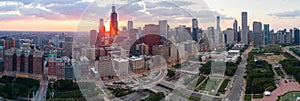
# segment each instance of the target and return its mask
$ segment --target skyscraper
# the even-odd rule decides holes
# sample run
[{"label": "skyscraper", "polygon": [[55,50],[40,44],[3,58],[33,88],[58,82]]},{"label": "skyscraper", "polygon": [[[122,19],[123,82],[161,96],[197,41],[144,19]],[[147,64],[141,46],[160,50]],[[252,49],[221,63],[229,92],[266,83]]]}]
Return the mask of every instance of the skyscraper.
[{"label": "skyscraper", "polygon": [[198,22],[196,18],[193,18],[192,21],[192,39],[197,42],[198,40],[198,33],[199,27],[198,26]]},{"label": "skyscraper", "polygon": [[111,16],[110,23],[110,36],[114,37],[118,32],[118,26],[117,15],[115,6],[112,6],[112,12],[110,18]]},{"label": "skyscraper", "polygon": [[215,46],[215,40],[214,35],[215,37],[214,28],[215,27],[208,27],[207,32],[209,42],[211,46],[210,47],[214,48]]},{"label": "skyscraper", "polygon": [[90,30],[90,43],[91,45],[95,45],[96,44],[97,36],[97,31],[95,30]]},{"label": "skyscraper", "polygon": [[253,22],[253,33],[254,37],[253,35],[254,39],[253,42],[254,40],[254,45],[263,45],[263,41],[264,37],[263,39],[262,27],[262,23],[260,22],[255,22],[257,21]]},{"label": "skyscraper", "polygon": [[249,31],[248,26],[248,21],[246,20],[248,20],[247,16],[247,12],[242,12],[242,23],[241,38],[241,44],[248,44],[248,29]]},{"label": "skyscraper", "polygon": [[[167,38],[168,34],[167,36],[168,32],[169,29],[168,28],[167,20],[159,20],[159,24],[160,28],[159,27],[160,32],[160,36],[166,38],[167,40]],[[162,39],[163,39],[163,38],[162,37]],[[162,40],[161,41],[162,43]]]},{"label": "skyscraper", "polygon": [[[103,30],[104,25],[104,21],[103,18],[100,18],[99,23],[99,33],[102,29]],[[105,28],[104,29],[105,31]]]},{"label": "skyscraper", "polygon": [[95,37],[97,37],[96,40],[96,46],[101,46],[101,40],[102,42],[101,37],[102,39],[105,35],[105,31],[104,20],[101,18],[100,17],[99,24],[99,28],[98,35]]},{"label": "skyscraper", "polygon": [[238,23],[236,19],[235,19],[233,24],[234,36],[234,41],[238,41]]},{"label": "skyscraper", "polygon": [[300,33],[299,29],[295,28],[294,29],[294,42],[295,44],[299,44],[300,42],[299,43],[300,39],[299,41],[300,37]]},{"label": "skyscraper", "polygon": [[218,44],[222,43],[222,36],[220,24],[220,16],[217,16],[217,21],[216,34],[215,33],[216,37],[215,35],[216,44]]},{"label": "skyscraper", "polygon": [[264,24],[264,45],[267,45],[271,43],[271,42],[270,38],[271,40],[271,36],[269,28],[269,24]]},{"label": "skyscraper", "polygon": [[129,20],[128,20],[127,24],[128,30],[134,29],[133,28],[133,21]]}]

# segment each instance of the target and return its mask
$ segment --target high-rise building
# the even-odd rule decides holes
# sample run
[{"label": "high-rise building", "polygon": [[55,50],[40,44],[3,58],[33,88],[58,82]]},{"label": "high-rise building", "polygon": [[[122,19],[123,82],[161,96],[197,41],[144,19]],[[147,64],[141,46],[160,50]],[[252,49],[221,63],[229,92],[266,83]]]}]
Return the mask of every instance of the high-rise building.
[{"label": "high-rise building", "polygon": [[14,72],[19,73],[32,74],[39,75],[43,74],[44,61],[43,58],[43,52],[41,51],[26,49],[24,50],[20,49],[16,49],[12,48],[5,51],[4,69],[5,72],[9,74],[10,73]]},{"label": "high-rise building", "polygon": [[216,43],[215,45],[216,41],[215,43],[215,39],[214,35],[215,37],[214,27],[208,27],[207,34],[208,39],[211,46],[210,45],[211,48],[215,47]]},{"label": "high-rise building", "polygon": [[[73,42],[61,42],[62,54],[62,56],[68,56],[68,57],[72,56],[72,52]],[[93,45],[95,45],[94,43]]]},{"label": "high-rise building", "polygon": [[39,74],[39,75],[43,74],[43,65],[44,67],[43,53],[42,51],[34,51],[33,54],[33,62],[32,60],[33,64],[33,69],[32,67],[33,71],[33,74]]},{"label": "high-rise building", "polygon": [[160,27],[159,25],[151,24],[147,24],[149,25],[145,25],[144,30],[144,36],[142,37],[143,43],[147,44],[149,47],[149,54],[152,54],[152,48],[154,45],[158,45],[162,43],[160,43],[161,40],[160,31]]},{"label": "high-rise building", "polygon": [[216,28],[216,32],[215,36],[216,42],[217,45],[221,43],[222,43],[223,39],[220,25],[220,16],[217,16],[217,20],[216,18],[217,22],[216,20],[217,23]]},{"label": "high-rise building", "polygon": [[277,34],[272,31],[270,32],[271,34],[271,44],[274,45],[277,43]]},{"label": "high-rise building", "polygon": [[101,56],[97,62],[96,60],[96,64],[95,62],[97,69],[98,67],[99,76],[103,78],[109,77],[107,78],[114,78],[112,77],[116,76],[116,74],[113,67],[112,62],[112,60],[110,56],[102,56],[102,58]]},{"label": "high-rise building", "polygon": [[97,31],[95,30],[90,30],[90,43],[91,45],[95,45],[97,40]]},{"label": "high-rise building", "polygon": [[247,12],[242,12],[242,23],[241,38],[241,44],[248,44],[248,30],[249,32],[248,23]]},{"label": "high-rise building", "polygon": [[261,46],[259,45],[263,45],[263,41],[264,37],[263,39],[262,27],[262,23],[260,22],[255,22],[257,21],[253,22],[253,33],[254,37],[253,35],[254,39],[253,42],[254,40],[254,45]]},{"label": "high-rise building", "polygon": [[112,12],[110,18],[111,16],[110,23],[110,36],[114,37],[118,32],[118,22],[117,18],[116,7],[114,6],[112,6]]},{"label": "high-rise building", "polygon": [[133,29],[133,21],[129,20],[128,19],[127,26],[128,31],[129,30]]},{"label": "high-rise building", "polygon": [[198,42],[198,30],[199,32],[198,22],[196,18],[193,18],[192,21],[192,39],[197,42]]},{"label": "high-rise building", "polygon": [[234,40],[237,41],[238,41],[238,23],[236,19],[235,19],[233,24],[234,36]]},{"label": "high-rise building", "polygon": [[7,37],[5,40],[5,50],[12,48],[16,48],[16,40],[15,39],[11,37]]},{"label": "high-rise building", "polygon": [[224,31],[224,32],[226,36],[226,44],[234,44],[234,29],[228,28],[228,29]]},{"label": "high-rise building", "polygon": [[128,58],[117,58],[113,59],[113,66],[116,71],[118,74],[116,75],[120,76],[124,76],[128,75],[129,71],[129,62]]},{"label": "high-rise building", "polygon": [[271,34],[270,33],[269,24],[264,24],[264,44],[267,45],[271,43]]},{"label": "high-rise building", "polygon": [[169,28],[167,22],[167,20],[159,20],[159,24],[160,28],[159,27],[160,32],[160,36],[163,37],[165,37],[161,39],[161,42],[164,41],[162,39],[168,39],[168,34]]},{"label": "high-rise building", "polygon": [[9,49],[5,51],[5,55],[4,66],[4,71],[7,72],[13,72],[14,70],[13,69],[16,64],[15,65],[14,58],[14,50],[13,49]]},{"label": "high-rise building", "polygon": [[294,42],[295,44],[299,44],[300,42],[300,32],[298,28],[294,28]]},{"label": "high-rise building", "polygon": [[98,33],[96,37],[96,44],[94,45],[98,46],[102,46],[102,37],[103,39],[105,35],[105,31],[104,20],[101,18],[99,21],[99,29]]},{"label": "high-rise building", "polygon": [[134,56],[130,58],[129,59],[130,70],[132,70],[134,72],[138,72],[142,70],[145,66],[145,59],[141,57],[136,57]]}]

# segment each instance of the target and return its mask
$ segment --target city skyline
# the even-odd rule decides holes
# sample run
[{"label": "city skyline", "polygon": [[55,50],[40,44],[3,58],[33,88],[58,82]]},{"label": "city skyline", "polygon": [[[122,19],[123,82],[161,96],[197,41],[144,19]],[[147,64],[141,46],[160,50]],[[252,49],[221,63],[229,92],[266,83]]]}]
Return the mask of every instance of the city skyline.
[{"label": "city skyline", "polygon": [[[114,1],[120,14],[126,14],[130,10],[147,10],[140,14],[151,14],[151,16],[159,15],[170,16],[170,18],[164,18],[167,19],[172,19],[172,16],[177,17],[176,22],[178,24],[184,24],[191,27],[191,19],[195,17],[195,18],[199,19],[199,27],[205,29],[210,26],[215,26],[215,20],[216,16],[220,16],[221,20],[221,29],[231,28],[235,18],[237,19],[239,27],[241,24],[241,18],[240,13],[244,11],[248,12],[248,23],[250,30],[252,27],[252,22],[259,21],[265,24],[270,24],[270,29],[280,30],[285,28],[290,29],[300,26],[297,22],[299,19],[299,13],[295,5],[299,2],[295,0],[287,2],[283,0],[279,0],[271,5],[265,7],[261,6],[271,2],[270,0],[263,1],[259,0],[253,1],[238,0],[226,1],[209,0],[191,1],[182,1],[178,0],[174,1],[158,1],[156,2],[140,1],[129,7],[124,7],[123,5],[129,2],[133,2],[135,0],[130,0],[126,1],[124,0],[120,1]],[[88,29],[97,29],[97,22],[100,17],[104,18],[108,17],[112,3],[111,1],[102,1],[96,0],[96,3],[91,0],[65,1],[55,1],[51,2],[43,1],[30,0],[26,1],[1,1],[0,7],[3,8],[0,13],[0,21],[3,26],[0,30],[17,31],[75,31],[79,30],[78,25],[83,23],[87,25]],[[190,15],[178,17],[177,13],[169,13],[163,14],[158,10],[165,11],[171,11],[178,10],[178,8],[172,8],[172,3],[177,7],[185,9]],[[126,26],[128,20],[130,20],[130,16],[119,19],[120,26]],[[100,12],[104,14],[95,14],[91,16],[85,16],[86,14],[95,13],[94,8],[100,8],[101,10],[96,12]],[[278,6],[285,3],[289,6],[283,8]],[[152,23],[139,19],[139,22],[144,23]],[[139,26],[143,27],[141,24],[135,23],[134,27]],[[260,8],[260,10],[253,10],[253,7]],[[90,20],[90,21],[85,22],[86,18]],[[246,4],[254,5],[252,6],[247,6]],[[162,16],[160,20],[165,20]],[[169,24],[173,27],[177,25]],[[194,10],[196,7],[201,9]],[[149,8],[156,8],[157,10]],[[138,14],[140,13],[133,13]]]}]

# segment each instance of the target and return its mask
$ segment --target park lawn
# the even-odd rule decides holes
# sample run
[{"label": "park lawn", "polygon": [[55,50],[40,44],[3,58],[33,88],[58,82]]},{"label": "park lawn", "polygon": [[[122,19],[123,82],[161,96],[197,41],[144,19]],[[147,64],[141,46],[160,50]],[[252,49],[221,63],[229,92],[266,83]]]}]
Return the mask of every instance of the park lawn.
[{"label": "park lawn", "polygon": [[252,95],[250,94],[245,94],[244,100],[249,101],[251,101],[252,97]]},{"label": "park lawn", "polygon": [[283,77],[284,75],[284,74],[281,70],[280,68],[275,68],[275,70],[279,76]]},{"label": "park lawn", "polygon": [[[294,92],[290,92],[283,94],[285,95],[279,96],[277,101],[296,101],[294,100],[298,97],[300,97],[300,91],[296,91]],[[295,96],[294,97],[294,95],[295,95]]]},{"label": "park lawn", "polygon": [[206,77],[201,75],[198,79],[196,85],[196,86],[200,84]]},{"label": "park lawn", "polygon": [[209,101],[211,100],[202,99],[198,97],[189,95],[186,94],[177,90],[173,92],[175,93],[174,94],[178,96],[180,96],[184,98],[186,98],[191,101]]},{"label": "park lawn", "polygon": [[225,89],[228,85],[230,81],[229,79],[225,79],[220,87],[218,91],[219,92],[222,94],[226,94],[224,93],[226,92],[228,88],[226,89]]},{"label": "park lawn", "polygon": [[263,94],[254,94],[253,97],[254,99],[263,98]]}]

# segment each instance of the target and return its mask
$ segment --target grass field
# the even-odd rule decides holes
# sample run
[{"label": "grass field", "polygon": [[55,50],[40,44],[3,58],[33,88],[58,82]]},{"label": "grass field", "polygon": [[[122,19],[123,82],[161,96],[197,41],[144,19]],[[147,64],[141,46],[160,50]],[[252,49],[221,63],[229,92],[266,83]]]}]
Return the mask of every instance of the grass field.
[{"label": "grass field", "polygon": [[296,91],[298,92],[289,92],[281,96],[280,96],[278,101],[295,101],[297,97],[300,97],[300,91]]},{"label": "grass field", "polygon": [[221,94],[225,94],[225,92],[226,92],[228,88],[225,90],[225,89],[228,85],[230,81],[229,79],[225,79],[220,87],[218,92],[223,93]]},{"label": "grass field", "polygon": [[279,76],[283,77],[284,75],[284,74],[281,70],[280,68],[275,68],[276,71]]}]

